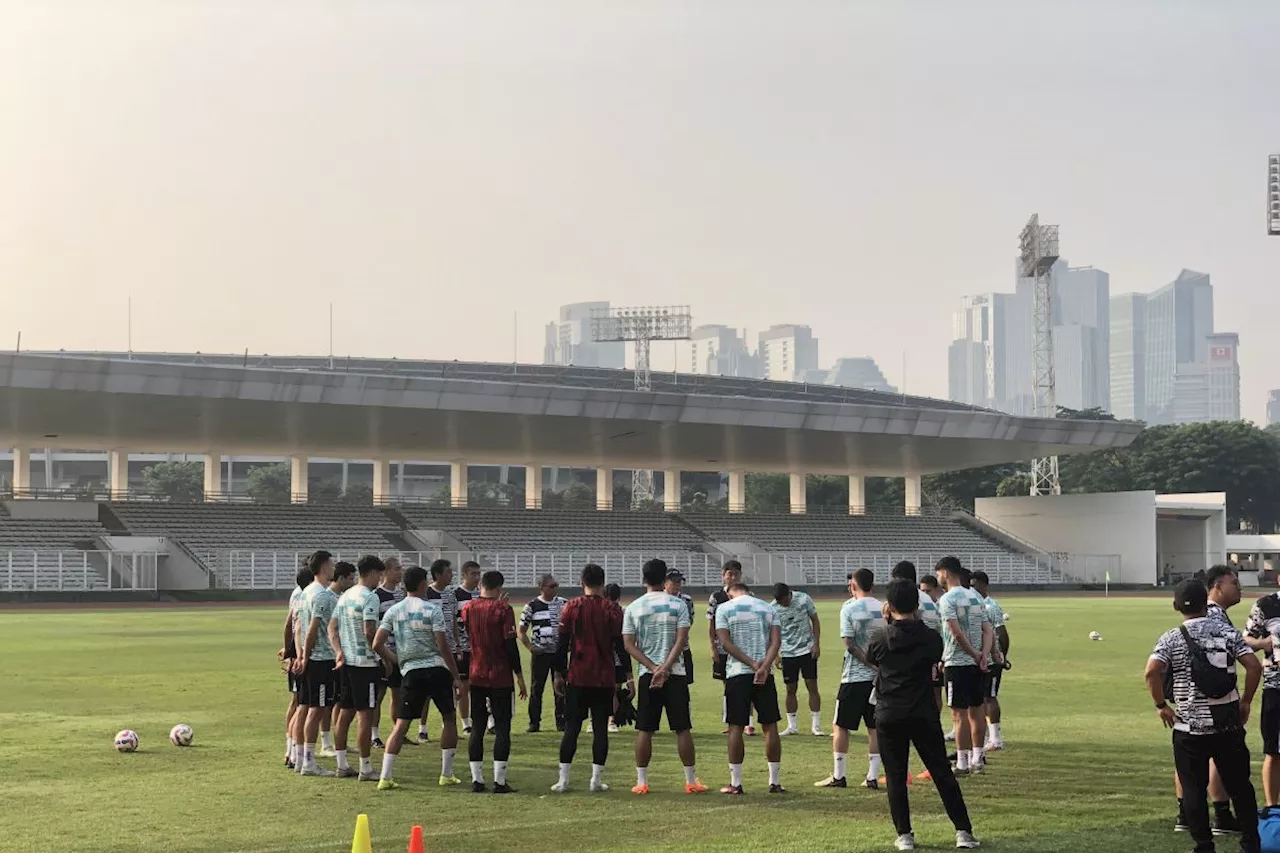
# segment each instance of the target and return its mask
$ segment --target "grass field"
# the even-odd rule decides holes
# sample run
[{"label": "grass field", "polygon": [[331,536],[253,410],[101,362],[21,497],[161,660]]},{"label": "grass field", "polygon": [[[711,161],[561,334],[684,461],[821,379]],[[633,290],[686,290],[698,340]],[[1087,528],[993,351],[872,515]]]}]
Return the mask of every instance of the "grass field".
[{"label": "grass field", "polygon": [[[761,739],[749,739],[744,798],[686,797],[671,735],[656,738],[649,798],[633,798],[632,733],[613,735],[606,795],[585,793],[591,749],[584,733],[571,795],[551,795],[558,741],[546,702],[547,733],[515,736],[510,775],[518,795],[502,798],[437,787],[438,746],[405,747],[396,769],[402,790],[382,793],[351,780],[305,779],[285,771],[282,763],[285,684],[275,658],[281,608],[193,608],[102,611],[7,611],[0,615],[0,720],[7,735],[0,743],[6,797],[0,821],[0,849],[33,853],[175,851],[186,853],[282,853],[349,849],[356,814],[369,813],[377,852],[404,851],[411,824],[424,824],[428,850],[485,851],[733,851],[879,851],[892,849],[893,833],[883,792],[812,789],[831,770],[830,741],[805,735],[784,740],[784,798],[768,797]],[[1163,598],[1007,598],[1015,668],[1004,680],[1006,750],[991,757],[988,774],[962,782],[977,833],[986,848],[1023,853],[1185,851],[1189,840],[1171,833],[1170,748],[1140,681],[1146,654],[1174,614]],[[709,679],[705,630],[696,632],[695,728],[700,777],[717,788],[728,779],[718,685]],[[913,797],[915,830],[922,848],[951,848],[954,837],[931,785],[915,785]],[[835,602],[821,604],[825,630],[822,676],[826,728],[839,669]],[[140,732],[141,750],[132,756],[115,753],[111,737],[126,726]],[[170,747],[166,733],[177,721],[190,723],[197,733],[194,749]],[[856,734],[850,757],[850,780],[865,772],[865,738]],[[1088,642],[1089,630],[1101,631],[1104,642]],[[457,774],[466,777],[465,746]]]}]

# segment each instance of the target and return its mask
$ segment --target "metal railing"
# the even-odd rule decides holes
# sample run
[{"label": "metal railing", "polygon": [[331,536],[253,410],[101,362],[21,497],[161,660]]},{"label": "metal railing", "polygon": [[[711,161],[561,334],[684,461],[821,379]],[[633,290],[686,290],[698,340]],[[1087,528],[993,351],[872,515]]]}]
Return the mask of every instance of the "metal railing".
[{"label": "metal railing", "polygon": [[53,549],[47,550],[15,549],[0,552],[0,592],[82,592],[151,591],[157,590],[157,571],[160,554],[151,552],[129,552]]}]

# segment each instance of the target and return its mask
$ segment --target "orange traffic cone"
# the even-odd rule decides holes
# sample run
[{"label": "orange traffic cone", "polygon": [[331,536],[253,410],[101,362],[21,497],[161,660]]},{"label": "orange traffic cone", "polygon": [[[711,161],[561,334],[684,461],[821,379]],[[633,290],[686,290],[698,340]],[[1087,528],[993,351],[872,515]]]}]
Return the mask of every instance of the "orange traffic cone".
[{"label": "orange traffic cone", "polygon": [[423,838],[423,828],[419,824],[412,827],[410,840],[408,846],[408,853],[425,853]]}]

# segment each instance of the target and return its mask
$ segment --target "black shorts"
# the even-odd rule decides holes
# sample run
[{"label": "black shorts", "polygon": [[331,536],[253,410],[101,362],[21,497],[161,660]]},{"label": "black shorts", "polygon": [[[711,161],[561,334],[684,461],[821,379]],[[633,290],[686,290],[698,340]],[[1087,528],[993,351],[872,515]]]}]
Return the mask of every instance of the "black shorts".
[{"label": "black shorts", "polygon": [[[285,671],[287,679],[288,692],[296,696],[299,691],[299,678],[294,674],[291,668]],[[285,662],[291,667],[293,662],[291,658]]]},{"label": "black shorts", "polygon": [[388,668],[384,663],[383,668],[383,680],[386,687],[397,690],[401,687],[403,678],[398,666]]},{"label": "black shorts", "polygon": [[1280,756],[1280,689],[1263,689],[1262,694],[1261,729],[1264,755]]},{"label": "black shorts", "polygon": [[510,723],[514,716],[514,687],[504,688],[490,688],[471,686],[469,690],[473,719],[483,715],[490,717],[497,723]]},{"label": "black shorts", "polygon": [[636,731],[657,732],[665,710],[668,726],[672,731],[681,732],[691,729],[690,700],[688,685],[684,676],[671,674],[660,688],[651,688],[652,673],[645,673],[639,678],[636,727]]},{"label": "black shorts", "polygon": [[411,670],[403,675],[400,702],[395,715],[396,719],[419,720],[429,701],[434,703],[442,717],[452,717],[455,712],[453,680],[449,670],[444,667],[431,667]]},{"label": "black shorts", "polygon": [[617,685],[624,685],[631,679],[631,670],[628,666],[622,665],[618,665],[614,667],[615,673],[615,681]]},{"label": "black shorts", "polygon": [[947,705],[954,710],[983,707],[984,703],[983,683],[981,670],[975,665],[950,665],[945,668],[946,698]]},{"label": "black shorts", "polygon": [[720,654],[717,658],[716,662],[713,666],[713,679],[722,681],[726,680],[726,669],[728,658],[728,654]]},{"label": "black shorts", "polygon": [[686,684],[691,686],[694,682],[694,664],[692,652],[690,648],[686,648],[683,654],[683,660],[685,671]]},{"label": "black shorts", "polygon": [[850,731],[857,731],[861,724],[865,723],[869,731],[875,729],[875,704],[871,701],[874,691],[874,682],[841,683],[837,696],[834,725]]},{"label": "black shorts", "polygon": [[807,653],[796,657],[782,658],[783,684],[796,684],[802,677],[805,681],[818,679],[818,666],[811,653]]},{"label": "black shorts", "polygon": [[308,707],[317,707],[326,708],[335,706],[339,699],[335,674],[335,661],[312,660],[307,663],[306,669],[299,684],[299,704]]},{"label": "black shorts", "polygon": [[998,698],[1003,672],[1004,669],[992,663],[987,672],[982,674],[983,691],[984,699],[990,700]]},{"label": "black shorts", "polygon": [[460,680],[465,681],[469,680],[469,671],[471,659],[471,651],[455,652],[455,661],[458,671]]},{"label": "black shorts", "polygon": [[744,727],[750,722],[753,706],[755,711],[756,721],[763,725],[775,723],[781,718],[775,682],[771,673],[763,684],[755,685],[753,673],[728,677],[725,682],[725,717],[727,725]]},{"label": "black shorts", "polygon": [[384,671],[381,666],[363,667],[344,665],[340,672],[342,676],[341,708],[359,711],[368,711],[378,707],[379,689]]},{"label": "black shorts", "polygon": [[586,687],[569,684],[565,690],[565,712],[566,724],[570,726],[579,726],[595,715],[602,715],[606,718],[613,714],[613,703],[616,689],[612,687]]},{"label": "black shorts", "polygon": [[941,663],[933,665],[932,672],[932,685],[936,688],[941,688],[945,686],[945,682],[944,669]]}]

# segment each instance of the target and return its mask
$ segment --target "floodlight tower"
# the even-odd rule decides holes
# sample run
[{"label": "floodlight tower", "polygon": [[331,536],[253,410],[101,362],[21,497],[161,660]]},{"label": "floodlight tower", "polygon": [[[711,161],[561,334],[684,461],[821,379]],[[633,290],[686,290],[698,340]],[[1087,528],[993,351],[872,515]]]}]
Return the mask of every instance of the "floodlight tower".
[{"label": "floodlight tower", "polygon": [[[1059,257],[1059,228],[1055,225],[1040,225],[1036,213],[1029,220],[1020,235],[1020,275],[1034,280],[1033,335],[1033,397],[1036,417],[1051,418],[1056,417],[1056,397],[1052,330],[1053,326],[1051,269]],[[1052,456],[1032,460],[1030,495],[1061,494],[1058,457]]]},{"label": "floodlight tower", "polygon": [[[634,388],[638,391],[652,390],[650,367],[651,341],[686,340],[691,337],[691,314],[688,306],[667,306],[662,307],[635,307],[593,310],[591,319],[592,337],[595,342],[633,342],[635,351]],[[637,470],[633,472],[632,497],[632,508],[638,508],[653,500],[653,470]]]},{"label": "floodlight tower", "polygon": [[1267,207],[1268,213],[1268,235],[1280,237],[1280,154],[1271,154],[1269,158]]}]

